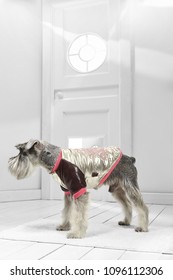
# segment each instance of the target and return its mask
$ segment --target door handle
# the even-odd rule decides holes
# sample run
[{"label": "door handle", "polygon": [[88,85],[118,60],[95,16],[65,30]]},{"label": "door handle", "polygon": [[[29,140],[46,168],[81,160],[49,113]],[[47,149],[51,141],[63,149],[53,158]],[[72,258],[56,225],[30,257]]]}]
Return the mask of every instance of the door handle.
[{"label": "door handle", "polygon": [[58,98],[59,99],[63,99],[64,97],[63,92],[59,91],[56,91],[55,94],[55,99]]}]

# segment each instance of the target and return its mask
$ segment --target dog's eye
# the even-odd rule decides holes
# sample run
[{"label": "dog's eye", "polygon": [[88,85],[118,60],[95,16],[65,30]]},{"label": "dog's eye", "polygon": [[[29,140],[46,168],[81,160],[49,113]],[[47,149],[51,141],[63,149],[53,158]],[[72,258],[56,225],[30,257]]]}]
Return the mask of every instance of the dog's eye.
[{"label": "dog's eye", "polygon": [[49,156],[52,154],[48,151],[46,151],[46,155]]}]

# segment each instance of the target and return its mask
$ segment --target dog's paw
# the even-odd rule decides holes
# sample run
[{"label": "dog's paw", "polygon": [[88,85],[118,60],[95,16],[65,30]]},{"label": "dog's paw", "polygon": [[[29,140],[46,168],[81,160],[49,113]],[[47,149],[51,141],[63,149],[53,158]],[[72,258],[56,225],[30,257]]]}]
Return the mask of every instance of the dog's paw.
[{"label": "dog's paw", "polygon": [[84,237],[84,234],[72,232],[69,232],[67,236],[68,239],[80,239]]},{"label": "dog's paw", "polygon": [[135,230],[137,232],[147,232],[148,230],[149,229],[144,229],[141,227],[136,227]]},{"label": "dog's paw", "polygon": [[66,231],[70,230],[70,225],[68,224],[64,225],[62,224],[61,226],[61,224],[57,226],[56,229],[58,231]]},{"label": "dog's paw", "polygon": [[129,226],[130,224],[124,221],[120,221],[119,220],[118,225],[123,226]]}]

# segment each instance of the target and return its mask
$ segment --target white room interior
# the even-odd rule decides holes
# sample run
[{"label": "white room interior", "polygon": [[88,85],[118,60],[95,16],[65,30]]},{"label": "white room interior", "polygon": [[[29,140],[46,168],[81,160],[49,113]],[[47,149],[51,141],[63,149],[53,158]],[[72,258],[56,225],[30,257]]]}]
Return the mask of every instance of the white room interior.
[{"label": "white room interior", "polygon": [[[115,145],[120,147],[124,153],[135,157],[138,170],[139,184],[145,201],[151,208],[151,221],[159,222],[158,217],[162,213],[161,222],[173,230],[173,223],[170,218],[173,213],[173,174],[172,165],[173,151],[172,147],[173,139],[173,129],[171,124],[173,117],[173,39],[172,35],[173,19],[173,1],[155,0],[65,0],[35,0],[31,1],[23,0],[0,0],[0,91],[1,95],[0,110],[0,135],[1,151],[0,164],[1,168],[0,195],[0,207],[2,211],[0,245],[5,247],[8,242],[3,239],[12,239],[11,234],[4,235],[3,230],[13,229],[16,234],[16,240],[23,240],[20,250],[37,246],[47,241],[28,235],[24,240],[20,234],[20,228],[15,232],[15,227],[20,226],[24,223],[48,217],[58,213],[62,207],[62,193],[49,174],[38,169],[33,175],[25,180],[18,181],[8,173],[8,158],[16,154],[18,150],[13,146],[18,143],[25,142],[32,138],[46,140],[60,146],[67,147],[101,145]],[[97,51],[103,54],[95,68],[92,63],[84,64],[78,61],[79,69],[76,69],[75,55],[71,50],[77,39],[85,40],[85,35],[89,39],[96,40],[101,48]],[[107,187],[103,187],[100,191],[92,193],[93,201],[90,217],[94,217],[106,211],[104,221],[112,216],[112,208],[118,206],[111,203],[112,199],[107,191]],[[85,242],[81,243],[69,242],[68,246],[77,245],[82,248],[77,258],[83,258],[94,246],[100,250],[100,245],[88,241],[89,250],[85,250]],[[150,253],[151,258],[159,258],[163,252],[173,259],[173,247],[164,249],[154,248]],[[64,244],[64,239],[56,246],[46,243],[47,248],[36,258],[40,258]],[[96,50],[82,49],[80,53],[80,58],[84,56],[89,61],[91,54],[91,63]],[[120,258],[128,248],[120,247],[118,256],[115,247],[112,255],[112,258]],[[12,213],[20,216],[20,209],[24,209],[24,213],[17,222],[10,218]],[[18,256],[15,250],[7,256]],[[32,240],[32,246],[28,246],[28,240]],[[139,254],[145,254],[140,247]],[[131,258],[136,258],[135,252]],[[57,200],[61,200],[57,207]],[[63,247],[66,253],[67,248]]]}]

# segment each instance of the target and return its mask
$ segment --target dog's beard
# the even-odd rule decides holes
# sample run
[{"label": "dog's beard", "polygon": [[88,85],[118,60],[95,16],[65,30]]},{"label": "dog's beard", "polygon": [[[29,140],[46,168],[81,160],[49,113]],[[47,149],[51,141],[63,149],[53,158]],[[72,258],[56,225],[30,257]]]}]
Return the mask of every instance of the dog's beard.
[{"label": "dog's beard", "polygon": [[18,179],[22,179],[27,177],[30,176],[33,171],[34,168],[32,164],[28,158],[29,157],[24,156],[19,154],[18,156],[10,158],[8,163],[9,165],[9,170],[13,176],[14,176]]}]

